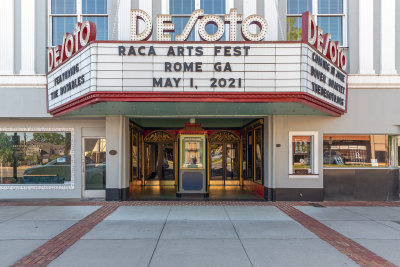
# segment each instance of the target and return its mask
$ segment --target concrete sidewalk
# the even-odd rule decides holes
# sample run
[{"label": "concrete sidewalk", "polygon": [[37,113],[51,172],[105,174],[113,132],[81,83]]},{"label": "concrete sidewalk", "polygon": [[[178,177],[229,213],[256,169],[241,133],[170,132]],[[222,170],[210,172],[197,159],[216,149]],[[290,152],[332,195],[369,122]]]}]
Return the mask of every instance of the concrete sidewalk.
[{"label": "concrete sidewalk", "polygon": [[[373,261],[368,261],[369,257],[383,264],[392,264],[400,265],[400,207],[315,207],[307,205],[299,206],[291,204],[290,208],[294,208],[304,218],[299,220],[277,204],[257,205],[209,205],[197,206],[177,205],[171,206],[167,204],[158,206],[127,206],[118,204],[110,211],[97,218],[91,227],[82,227],[80,220],[101,212],[100,206],[0,206],[0,266],[8,266],[23,258],[17,265],[22,265],[35,259],[41,253],[43,265],[60,266],[252,266],[358,266],[368,262],[374,267]],[[338,238],[338,245],[345,236],[356,243],[347,246],[360,246],[357,257],[350,258],[348,253],[328,240]],[[61,252],[52,258],[46,259],[53,247],[66,243],[65,247],[60,248]],[[75,236],[76,241],[69,241],[67,231],[72,235],[79,231],[80,236]],[[317,230],[319,221],[325,227],[322,234]],[[65,242],[55,243],[55,238]]]}]

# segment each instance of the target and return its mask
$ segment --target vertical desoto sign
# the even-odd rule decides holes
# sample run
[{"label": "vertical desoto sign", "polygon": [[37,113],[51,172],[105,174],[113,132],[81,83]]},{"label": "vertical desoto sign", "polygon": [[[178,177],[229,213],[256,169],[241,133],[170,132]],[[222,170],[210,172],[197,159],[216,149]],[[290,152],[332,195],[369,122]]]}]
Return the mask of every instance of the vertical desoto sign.
[{"label": "vertical desoto sign", "polygon": [[61,46],[59,45],[53,48],[48,48],[48,70],[49,72],[58,67],[59,65],[79,51],[80,49],[96,39],[96,25],[92,22],[86,20],[85,22],[76,24],[73,34],[69,33],[65,33],[63,37],[63,41]]},{"label": "vertical desoto sign", "polygon": [[302,14],[302,41],[311,45],[312,46],[326,57],[334,64],[341,69],[345,71],[347,63],[347,55],[345,51],[341,48],[338,41],[331,40],[331,33],[325,33],[324,35],[322,28],[316,24],[313,16],[310,12],[306,12]]}]

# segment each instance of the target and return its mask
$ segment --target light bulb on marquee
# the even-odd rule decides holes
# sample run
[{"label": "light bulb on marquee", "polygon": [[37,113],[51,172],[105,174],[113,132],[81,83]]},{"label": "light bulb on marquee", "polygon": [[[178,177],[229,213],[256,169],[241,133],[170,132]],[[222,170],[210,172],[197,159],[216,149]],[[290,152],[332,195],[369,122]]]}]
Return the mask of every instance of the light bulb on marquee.
[{"label": "light bulb on marquee", "polygon": [[230,10],[230,14],[224,16],[225,24],[229,24],[230,28],[229,40],[232,41],[236,41],[237,37],[236,39],[237,33],[236,35],[237,29],[237,24],[242,22],[242,17],[244,17],[240,14],[237,14],[237,9],[235,8],[231,8]]},{"label": "light bulb on marquee", "polygon": [[[243,21],[241,31],[242,29],[242,34],[243,38],[247,41],[260,41],[264,39],[266,35],[267,31],[267,24],[266,20],[262,17],[258,15],[250,15]],[[259,27],[260,31],[259,33],[251,33],[249,29],[249,26],[254,24]]]},{"label": "light bulb on marquee", "polygon": [[[131,12],[131,40],[134,41],[140,41],[147,40],[151,37],[152,31],[152,22],[150,17],[145,11],[138,9],[132,9]],[[138,26],[138,21],[139,19],[143,20],[145,24],[144,30],[140,33],[137,32]]]},{"label": "light bulb on marquee", "polygon": [[203,17],[204,14],[204,10],[201,9],[197,9],[196,11],[195,9],[188,21],[182,33],[175,36],[176,41],[186,41],[188,38],[190,34],[198,19]]},{"label": "light bulb on marquee", "polygon": [[165,34],[165,32],[174,32],[174,25],[172,22],[172,16],[170,15],[157,15],[157,40],[160,41],[170,41],[173,39],[172,38],[171,34]]},{"label": "light bulb on marquee", "polygon": [[[224,23],[220,17],[215,15],[206,15],[200,20],[199,25],[199,34],[203,41],[217,41],[221,39],[224,33]],[[217,31],[213,34],[211,34],[207,33],[206,28],[207,24],[213,24],[217,27]]]}]

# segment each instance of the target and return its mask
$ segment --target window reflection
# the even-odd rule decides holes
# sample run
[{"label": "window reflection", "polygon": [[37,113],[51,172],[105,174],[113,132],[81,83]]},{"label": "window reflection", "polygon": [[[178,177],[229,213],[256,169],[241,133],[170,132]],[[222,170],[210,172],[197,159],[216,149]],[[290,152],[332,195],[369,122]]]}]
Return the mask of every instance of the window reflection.
[{"label": "window reflection", "polygon": [[324,163],[324,167],[388,167],[388,136],[384,135],[324,135],[323,159]]},{"label": "window reflection", "polygon": [[263,155],[263,142],[262,129],[263,128],[259,127],[254,130],[255,146],[255,177],[254,177],[256,182],[262,183],[263,171],[263,161],[262,163]]},{"label": "window reflection", "polygon": [[200,138],[191,137],[189,138],[184,138],[182,143],[183,147],[182,168],[203,168],[204,166],[203,149],[203,140]]},{"label": "window reflection", "polygon": [[85,190],[98,190],[105,189],[106,181],[106,140],[102,138],[93,138],[85,140],[85,153],[84,151],[85,159]]},{"label": "window reflection", "polygon": [[71,184],[71,134],[66,132],[61,133],[53,132],[2,132],[0,135],[0,184]]},{"label": "window reflection", "polygon": [[312,148],[312,137],[310,136],[293,136],[292,138],[293,156],[293,174],[299,175],[303,175],[312,174],[312,152],[311,154]]}]

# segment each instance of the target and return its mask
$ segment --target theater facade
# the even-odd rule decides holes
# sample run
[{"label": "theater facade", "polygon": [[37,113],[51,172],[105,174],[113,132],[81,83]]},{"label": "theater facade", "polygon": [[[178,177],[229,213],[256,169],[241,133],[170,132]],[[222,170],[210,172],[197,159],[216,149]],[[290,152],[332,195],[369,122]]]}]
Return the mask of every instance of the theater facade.
[{"label": "theater facade", "polygon": [[[11,48],[17,56],[9,57],[0,74],[1,109],[0,118],[0,198],[71,198],[76,199],[103,198],[107,201],[204,199],[215,200],[302,201],[345,200],[399,200],[398,140],[400,135],[397,100],[400,95],[400,80],[396,69],[399,62],[395,38],[398,29],[394,11],[400,7],[393,1],[381,2],[378,7],[385,15],[374,21],[375,3],[362,5],[347,0],[271,1],[190,0],[149,1],[135,0],[99,0],[94,4],[85,0],[78,0],[70,7],[62,1],[49,0],[45,6],[38,1],[18,5],[8,0],[3,6],[23,22],[20,33],[8,32],[14,41]],[[377,46],[366,28],[371,19],[380,37]],[[33,3],[34,14],[25,8]],[[388,29],[386,19],[395,25]]]}]

